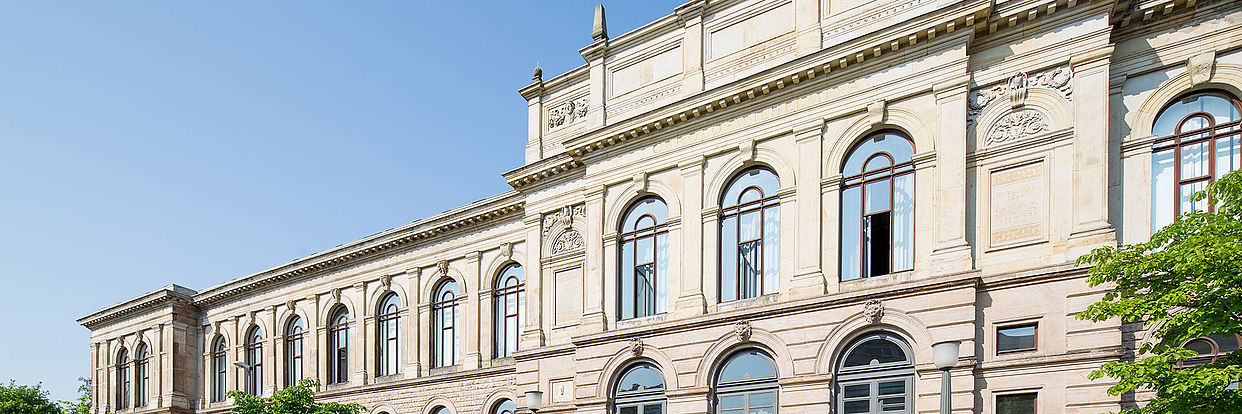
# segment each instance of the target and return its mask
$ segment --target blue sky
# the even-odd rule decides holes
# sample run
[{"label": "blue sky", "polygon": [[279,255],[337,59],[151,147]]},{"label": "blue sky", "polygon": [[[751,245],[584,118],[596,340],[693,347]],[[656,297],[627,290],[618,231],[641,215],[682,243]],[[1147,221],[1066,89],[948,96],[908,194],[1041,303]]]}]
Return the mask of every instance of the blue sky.
[{"label": "blue sky", "polygon": [[[101,308],[175,282],[197,290],[508,190],[499,173],[522,165],[526,104],[515,91],[529,82],[532,67],[539,61],[549,78],[583,64],[579,49],[589,44],[594,1],[460,1],[66,2],[1,0],[0,5],[0,283],[0,381],[43,382],[56,400],[76,397],[77,377],[89,375],[89,332],[74,320]],[[672,12],[679,1],[607,1],[609,31],[615,36]]]}]

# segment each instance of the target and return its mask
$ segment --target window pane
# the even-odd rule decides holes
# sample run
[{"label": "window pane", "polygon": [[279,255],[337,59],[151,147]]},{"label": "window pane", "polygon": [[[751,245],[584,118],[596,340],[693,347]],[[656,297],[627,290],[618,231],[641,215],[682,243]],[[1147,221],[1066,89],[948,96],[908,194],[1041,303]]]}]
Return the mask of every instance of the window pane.
[{"label": "window pane", "polygon": [[730,217],[722,220],[720,237],[721,241],[720,250],[720,263],[719,292],[721,296],[720,301],[727,301],[736,300],[737,257],[736,219],[735,217]]},{"label": "window pane", "polygon": [[720,408],[725,410],[732,409],[739,409],[744,408],[744,396],[738,395],[733,395],[729,396],[724,396],[720,398]]},{"label": "window pane", "polygon": [[868,214],[890,209],[890,182],[887,180],[865,184],[864,198],[865,209],[863,213]]},{"label": "window pane", "polygon": [[619,413],[622,414],[638,414],[638,407],[634,406],[630,406],[626,407],[622,407],[619,409]]},{"label": "window pane", "polygon": [[726,190],[721,199],[721,207],[726,208],[737,205],[737,201],[742,192],[750,187],[758,187],[766,198],[775,195],[779,190],[779,181],[776,175],[767,169],[759,168],[755,168],[746,171],[740,174],[727,186]]},{"label": "window pane", "polygon": [[655,240],[651,237],[645,237],[636,240],[636,249],[637,257],[636,264],[644,264],[653,262],[655,253]]},{"label": "window pane", "polygon": [[661,404],[649,404],[644,406],[643,410],[643,414],[663,414],[663,409],[662,411],[663,405]]},{"label": "window pane", "polygon": [[841,281],[856,279],[860,277],[861,261],[861,196],[862,191],[860,187],[848,188],[842,192],[841,221]]},{"label": "window pane", "polygon": [[723,382],[776,377],[775,370],[770,360],[766,357],[761,355],[755,351],[746,351],[737,354],[727,363],[721,372],[718,382]]},{"label": "window pane", "polygon": [[773,206],[764,209],[764,246],[763,250],[764,260],[762,267],[763,275],[763,293],[776,293],[779,287],[780,237],[780,206]]},{"label": "window pane", "polygon": [[876,395],[883,396],[903,394],[905,391],[905,381],[889,381],[887,382],[882,382],[878,384],[878,391]]},{"label": "window pane", "polygon": [[848,401],[843,403],[844,413],[849,414],[853,414],[857,413],[864,414],[870,412],[870,400],[858,400],[856,401]]},{"label": "window pane", "polygon": [[905,408],[905,398],[904,397],[897,397],[883,398],[879,399],[880,410],[886,412],[899,411],[903,411]]},{"label": "window pane", "polygon": [[996,397],[997,409],[997,414],[1034,414],[1035,410],[1036,394],[1032,393],[1028,394],[1001,395]]},{"label": "window pane", "polygon": [[1240,147],[1240,137],[1235,135],[1231,137],[1218,140],[1216,145],[1215,178],[1219,179],[1229,172],[1237,169],[1242,166],[1242,147]]},{"label": "window pane", "polygon": [[847,398],[867,397],[870,396],[870,384],[858,384],[856,385],[843,386],[842,397]]},{"label": "window pane", "polygon": [[1174,210],[1177,200],[1174,191],[1175,187],[1174,178],[1174,151],[1170,150],[1153,153],[1151,200],[1152,200],[1151,221],[1152,226],[1151,230],[1153,234],[1158,230],[1171,223],[1175,217]]},{"label": "window pane", "polygon": [[1193,351],[1201,355],[1209,355],[1213,354],[1213,347],[1209,341],[1201,339],[1197,339],[1189,342],[1183,348]]},{"label": "window pane", "polygon": [[1181,178],[1184,180],[1197,177],[1205,176],[1209,174],[1209,166],[1210,148],[1208,142],[1203,142],[1195,144],[1183,146],[1181,150],[1181,158],[1180,162],[1181,170]]},{"label": "window pane", "polygon": [[877,364],[901,362],[906,361],[906,356],[903,350],[896,344],[888,340],[879,338],[874,338],[863,343],[853,350],[844,362],[844,367],[863,366]]},{"label": "window pane", "polygon": [[753,393],[749,395],[749,404],[751,408],[760,407],[771,407],[775,405],[775,393],[770,391],[768,392]]},{"label": "window pane", "polygon": [[635,294],[634,287],[635,272],[634,265],[635,243],[632,241],[623,242],[620,253],[621,255],[621,275],[619,279],[619,285],[620,319],[627,319],[635,317],[635,312],[633,300]]},{"label": "window pane", "polygon": [[669,253],[669,245],[668,234],[661,234],[656,236],[656,288],[655,309],[656,313],[665,313],[668,301],[668,282],[670,274],[669,269],[670,258]]},{"label": "window pane", "polygon": [[662,377],[658,371],[648,365],[641,365],[630,370],[620,381],[617,389],[618,393],[632,392],[664,388],[664,382]]},{"label": "window pane", "polygon": [[[1237,109],[1226,99],[1218,95],[1210,94],[1188,96],[1173,103],[1158,115],[1153,125],[1152,133],[1157,136],[1167,136],[1173,134],[1177,124],[1189,114],[1197,112],[1207,112],[1212,116],[1217,124],[1228,122],[1239,119]],[[1183,127],[1184,131],[1189,129]]]},{"label": "window pane", "polygon": [[1029,325],[1025,325],[1001,328],[997,329],[997,347],[998,351],[1005,351],[1035,349],[1036,345],[1036,325],[1033,324]]},{"label": "window pane", "polygon": [[758,296],[759,279],[761,276],[762,267],[761,258],[761,240],[756,240],[743,243],[738,246],[739,274],[739,299]]},{"label": "window pane", "polygon": [[893,178],[894,188],[892,222],[892,249],[891,256],[893,272],[911,270],[913,269],[914,217],[914,174],[907,174]]},{"label": "window pane", "polygon": [[1194,201],[1191,200],[1191,196],[1195,193],[1202,191],[1206,188],[1207,183],[1206,180],[1185,185],[1181,185],[1179,188],[1180,193],[1181,213],[1185,214],[1197,211],[1205,211],[1207,208],[1207,200],[1205,199]]},{"label": "window pane", "polygon": [[739,232],[739,240],[743,242],[757,239],[761,237],[761,215],[759,211],[753,211],[739,215],[740,225],[737,231]]},{"label": "window pane", "polygon": [[889,133],[880,133],[867,138],[860,142],[847,158],[842,171],[846,176],[858,174],[863,171],[863,163],[873,155],[880,152],[888,153],[898,163],[909,161],[912,157],[914,152],[912,142],[900,135]]}]

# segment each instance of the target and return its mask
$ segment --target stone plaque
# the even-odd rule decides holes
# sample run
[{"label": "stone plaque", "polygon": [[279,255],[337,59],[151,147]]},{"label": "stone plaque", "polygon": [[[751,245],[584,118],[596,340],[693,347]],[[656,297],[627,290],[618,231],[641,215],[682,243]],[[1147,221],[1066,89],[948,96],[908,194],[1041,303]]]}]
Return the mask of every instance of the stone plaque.
[{"label": "stone plaque", "polygon": [[989,232],[990,246],[998,246],[1042,239],[1046,234],[1046,182],[1043,161],[992,171],[990,178],[990,211]]},{"label": "stone plaque", "polygon": [[571,324],[580,322],[583,310],[582,303],[582,268],[573,268],[556,272],[554,276],[555,286],[555,325]]},{"label": "stone plaque", "polygon": [[551,398],[551,402],[555,404],[573,402],[574,398],[573,385],[572,377],[568,379],[550,380]]}]

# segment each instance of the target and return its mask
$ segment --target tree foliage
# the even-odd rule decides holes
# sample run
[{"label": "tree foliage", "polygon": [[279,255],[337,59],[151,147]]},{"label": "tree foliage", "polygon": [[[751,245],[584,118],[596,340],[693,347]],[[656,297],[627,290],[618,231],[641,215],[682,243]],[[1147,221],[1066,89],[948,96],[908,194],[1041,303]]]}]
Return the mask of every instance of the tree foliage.
[{"label": "tree foliage", "polygon": [[78,389],[79,393],[79,397],[74,401],[60,401],[61,413],[68,414],[90,414],[92,398],[91,381],[83,377],[78,377],[80,384]]},{"label": "tree foliage", "polygon": [[318,403],[314,401],[314,389],[319,382],[309,379],[301,379],[298,384],[275,392],[273,396],[267,398],[251,395],[237,391],[232,391],[228,393],[234,400],[233,414],[357,414],[365,409],[360,404],[344,404],[332,402]]},{"label": "tree foliage", "polygon": [[1180,347],[1191,339],[1213,335],[1232,335],[1242,331],[1242,171],[1234,171],[1191,198],[1215,206],[1215,211],[1184,214],[1173,223],[1157,231],[1148,242],[1097,249],[1077,260],[1079,265],[1091,265],[1088,282],[1091,286],[1108,285],[1114,286],[1100,301],[1091,305],[1076,317],[1097,322],[1115,318],[1130,322],[1144,322],[1150,339],[1137,349],[1133,360],[1109,361],[1090,375],[1092,379],[1110,377],[1118,382],[1108,390],[1113,395],[1152,389],[1157,393],[1145,406],[1126,410],[1127,413],[1242,413],[1242,393],[1236,389],[1242,374],[1242,351],[1235,351],[1213,363],[1178,368],[1178,363],[1195,357],[1198,353]]},{"label": "tree foliage", "polygon": [[17,385],[12,379],[7,386],[0,384],[0,414],[61,414],[60,407],[50,400],[47,391],[42,389],[40,383],[33,386]]}]

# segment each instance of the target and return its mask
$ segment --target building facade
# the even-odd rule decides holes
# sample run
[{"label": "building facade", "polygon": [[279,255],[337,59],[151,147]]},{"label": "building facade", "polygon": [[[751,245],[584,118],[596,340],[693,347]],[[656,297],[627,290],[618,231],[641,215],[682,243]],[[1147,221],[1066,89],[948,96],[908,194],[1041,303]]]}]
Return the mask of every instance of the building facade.
[{"label": "building facade", "polygon": [[[1073,317],[1105,292],[1088,286],[1074,259],[1096,247],[1145,241],[1154,229],[1197,207],[1187,195],[1239,165],[1239,98],[1242,94],[1242,2],[1216,0],[1015,0],[1011,1],[695,0],[676,7],[674,13],[620,36],[609,37],[599,8],[583,66],[545,81],[539,71],[520,92],[530,108],[525,165],[502,174],[514,190],[201,291],[170,286],[80,319],[90,331],[94,408],[97,413],[222,413],[229,409],[228,389],[268,395],[302,378],[318,379],[321,399],[363,403],[370,413],[415,414],[507,413],[526,409],[526,392],[541,391],[542,413],[913,413],[939,410],[941,372],[933,362],[933,344],[958,341],[961,348],[949,373],[953,413],[1090,413],[1115,411],[1143,396],[1108,396],[1109,381],[1086,378],[1099,364],[1122,357],[1145,340],[1141,328],[1116,321],[1095,324]],[[1236,347],[1237,338],[1214,338],[1214,350]]]}]

